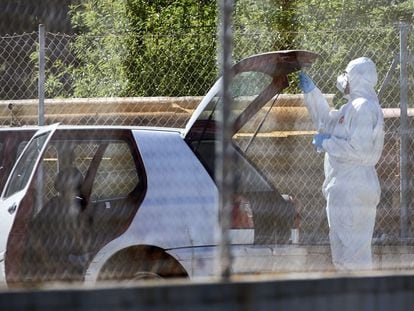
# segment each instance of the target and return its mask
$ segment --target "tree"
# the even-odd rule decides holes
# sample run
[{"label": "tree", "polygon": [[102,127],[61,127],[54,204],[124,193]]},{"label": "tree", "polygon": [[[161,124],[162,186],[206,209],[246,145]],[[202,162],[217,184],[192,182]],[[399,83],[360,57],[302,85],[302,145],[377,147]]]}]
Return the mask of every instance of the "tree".
[{"label": "tree", "polygon": [[[217,4],[215,0],[84,0],[78,5],[72,7],[71,14],[73,27],[77,34],[73,48],[80,63],[65,70],[72,76],[75,96],[169,96],[202,95],[218,75],[217,60]],[[267,51],[300,48],[312,50],[321,54],[320,67],[324,67],[324,74],[315,77],[324,83],[336,75],[354,55],[363,54],[375,58],[384,57],[378,53],[393,54],[398,47],[398,36],[395,32],[394,23],[401,19],[412,21],[414,3],[409,0],[369,0],[365,1],[323,0],[236,0],[235,4],[234,21],[234,60],[238,60],[249,55]],[[322,84],[326,92],[333,92],[335,86],[331,84]],[[379,65],[381,71],[385,71],[388,65],[385,61]]]},{"label": "tree", "polygon": [[[298,12],[299,22],[305,31],[300,35],[301,41],[301,47],[314,50],[322,55],[318,64],[323,71],[316,72],[315,68],[312,68],[318,83],[326,93],[337,93],[333,80],[351,59],[362,56],[368,56],[376,62],[380,80],[385,76],[396,53],[399,53],[399,36],[397,24],[401,19],[412,23],[414,10],[414,2],[409,0],[402,1],[374,0],[363,1],[353,0],[348,1],[338,0],[327,1],[319,0],[311,0],[300,4]],[[388,90],[387,105],[392,106],[398,105],[398,87],[397,82],[394,87]]]},{"label": "tree", "polygon": [[126,57],[126,37],[129,27],[129,22],[126,17],[125,7],[123,1],[101,0],[85,0],[80,4],[71,7],[71,15],[72,25],[77,35],[73,44],[72,48],[79,63],[68,68],[72,77],[75,97],[88,97],[95,96],[99,97],[118,96],[125,90],[127,83],[127,79],[123,62]]},{"label": "tree", "polygon": [[184,1],[160,0],[156,1],[138,0],[85,0],[80,4],[72,7],[71,13],[73,27],[78,35],[72,47],[80,64],[69,67],[74,85],[74,96],[147,96],[175,96],[204,94],[206,88],[216,76],[215,54],[216,50],[215,28],[216,12],[215,0]]},{"label": "tree", "polygon": [[146,0],[132,0],[127,2],[128,17],[131,22],[133,36],[129,37],[128,47],[129,51],[126,65],[128,69],[128,88],[126,94],[134,96],[153,96],[166,95],[170,96],[201,95],[205,93],[206,89],[217,75],[216,64],[216,38],[215,34],[216,28],[216,2],[211,0],[201,0],[197,1],[189,0],[152,1]]},{"label": "tree", "polygon": [[274,50],[283,50],[295,48],[296,34],[300,27],[298,20],[297,11],[300,1],[298,0],[265,0],[261,1],[247,0],[240,0],[236,2],[234,17],[235,33],[235,51],[234,55],[235,59],[239,59],[248,55]]}]

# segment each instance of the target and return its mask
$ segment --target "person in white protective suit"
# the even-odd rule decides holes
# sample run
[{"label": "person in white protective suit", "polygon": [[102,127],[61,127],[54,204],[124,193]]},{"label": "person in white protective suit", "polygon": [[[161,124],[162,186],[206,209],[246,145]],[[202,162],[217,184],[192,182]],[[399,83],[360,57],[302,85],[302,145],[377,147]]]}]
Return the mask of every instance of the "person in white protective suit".
[{"label": "person in white protective suit", "polygon": [[302,72],[299,76],[299,85],[304,94],[305,103],[314,124],[318,131],[314,138],[313,143],[319,152],[325,152],[324,164],[325,178],[322,189],[327,202],[326,208],[329,227],[329,235],[333,264],[337,270],[373,269],[371,246],[376,214],[376,208],[379,202],[381,190],[375,166],[382,153],[384,138],[384,123],[383,114],[374,87],[377,82],[376,66],[372,60],[366,57],[362,57],[351,61],[347,66],[345,72],[337,78],[337,87],[349,101],[338,110],[331,110],[325,98],[309,76]]}]

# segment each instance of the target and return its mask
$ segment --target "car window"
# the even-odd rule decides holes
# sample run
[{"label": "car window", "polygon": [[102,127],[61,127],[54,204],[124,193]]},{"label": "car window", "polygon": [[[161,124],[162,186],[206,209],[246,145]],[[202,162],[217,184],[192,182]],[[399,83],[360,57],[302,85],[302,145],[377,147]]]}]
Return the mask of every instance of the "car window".
[{"label": "car window", "polygon": [[56,188],[56,179],[60,171],[70,167],[75,167],[85,179],[89,169],[96,153],[101,146],[105,145],[105,151],[100,160],[99,165],[93,180],[91,196],[91,201],[102,200],[113,198],[124,197],[133,190],[139,180],[137,171],[133,157],[129,145],[124,141],[109,141],[105,140],[99,141],[94,140],[90,141],[86,140],[67,140],[63,141],[57,140],[52,140],[48,145],[46,150],[42,159],[44,175],[44,203],[59,194]]},{"label": "car window", "polygon": [[115,141],[108,144],[97,171],[94,181],[91,196],[91,200],[96,201],[105,200],[113,198],[125,197],[134,189],[138,182],[138,176],[132,154],[128,144],[122,141]]},{"label": "car window", "polygon": [[[236,147],[234,148],[235,160],[237,163],[237,169],[234,174],[237,174],[237,192],[249,192],[255,191],[260,192],[269,191],[273,191],[273,190],[269,183],[265,178],[263,174],[258,169],[242,152],[239,148]],[[214,176],[215,170],[214,172],[215,147],[214,149],[215,141],[203,141],[200,145],[198,149],[198,154],[200,158],[203,162],[209,172]]]},{"label": "car window", "polygon": [[1,138],[2,140],[0,144],[0,190],[2,191],[8,176],[10,173],[14,164],[28,142],[28,140],[34,133],[9,132],[11,133],[2,133]]},{"label": "car window", "polygon": [[42,158],[43,180],[43,200],[46,202],[59,194],[55,184],[59,172],[69,167],[76,167],[84,177],[86,173],[92,158],[99,144],[92,142],[87,142],[76,140],[52,140],[47,146]]},{"label": "car window", "polygon": [[[234,119],[237,119],[249,106],[254,100],[258,96],[272,83],[272,77],[265,73],[259,72],[248,71],[236,74],[232,80],[231,87],[231,92],[233,96],[233,100],[232,111]],[[215,133],[210,122],[202,122],[208,120],[218,121],[216,112],[217,106],[221,101],[220,92],[210,101],[205,110],[200,115],[196,123],[199,122],[197,133],[194,137],[189,137],[190,145],[204,164],[211,175],[214,176],[214,151],[214,147]],[[239,160],[246,164],[247,159],[252,160],[250,155],[245,152],[252,143],[250,139],[256,130],[259,132],[268,127],[268,122],[275,122],[270,118],[266,118],[266,112],[273,104],[273,100],[268,103],[252,118],[247,121],[233,136],[233,142],[238,148]],[[251,167],[251,162],[245,167]]]},{"label": "car window", "polygon": [[24,141],[20,142],[17,148],[16,158],[17,157],[19,157],[22,152],[27,144],[29,142],[27,141]]},{"label": "car window", "polygon": [[[272,78],[266,74],[258,72],[242,72],[234,76],[231,86],[231,93],[233,97],[232,114],[236,119],[266,87],[271,84]],[[199,116],[198,121],[211,119],[216,121],[218,108],[217,104],[222,102],[221,93],[218,93],[210,102],[205,109]]]},{"label": "car window", "polygon": [[48,133],[45,133],[33,139],[28,148],[26,152],[23,156],[10,177],[10,181],[7,188],[5,190],[5,197],[9,197],[11,195],[20,191],[25,188],[32,172],[34,166],[44,143],[48,137]]},{"label": "car window", "polygon": [[43,179],[45,187],[44,189],[44,197],[43,195],[44,200],[47,200],[56,195],[57,195],[57,191],[54,188],[53,184],[57,173],[59,169],[58,152],[55,146],[51,144],[49,144],[46,149],[43,156],[42,160],[43,172]]},{"label": "car window", "polygon": [[82,172],[83,176],[86,176],[88,170],[92,161],[93,157],[96,153],[100,145],[100,142],[92,141],[83,141],[85,142],[80,141],[82,142],[77,142],[73,148],[74,165]]}]

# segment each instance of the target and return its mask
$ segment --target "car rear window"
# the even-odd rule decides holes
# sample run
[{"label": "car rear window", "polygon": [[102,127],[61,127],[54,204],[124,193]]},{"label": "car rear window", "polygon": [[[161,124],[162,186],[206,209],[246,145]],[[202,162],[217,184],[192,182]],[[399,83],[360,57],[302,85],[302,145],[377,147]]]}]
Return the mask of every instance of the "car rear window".
[{"label": "car rear window", "polygon": [[[90,197],[92,201],[125,196],[132,191],[139,181],[138,173],[130,147],[127,142],[120,140],[112,140],[92,141],[75,140],[71,141],[51,141],[46,150],[43,157],[44,176],[45,180],[44,199],[46,201],[59,194],[55,186],[55,179],[59,172],[68,167],[75,167],[81,174],[86,179],[91,165],[99,165],[92,182],[92,189]],[[101,159],[93,159],[102,145],[105,150]]]},{"label": "car rear window", "polygon": [[[242,72],[234,76],[231,86],[231,93],[233,97],[232,114],[235,119],[242,113],[261,92],[272,82],[272,77],[266,74],[258,72],[250,72]],[[222,100],[221,93],[217,93],[212,99],[203,112],[199,115],[198,121],[205,120],[216,120],[218,116],[217,112],[219,108],[218,105]]]}]

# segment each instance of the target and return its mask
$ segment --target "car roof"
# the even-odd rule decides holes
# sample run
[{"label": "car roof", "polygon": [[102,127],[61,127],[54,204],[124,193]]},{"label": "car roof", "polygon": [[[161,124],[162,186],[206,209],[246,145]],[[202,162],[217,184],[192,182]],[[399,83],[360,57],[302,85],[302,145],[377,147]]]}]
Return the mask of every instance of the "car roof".
[{"label": "car roof", "polygon": [[[92,125],[58,125],[56,130],[83,130],[87,131],[102,130],[132,130],[137,131],[135,130],[155,131],[160,132],[158,131],[169,132],[181,132],[184,130],[180,128],[162,127],[140,126],[129,126],[107,125],[96,125],[98,126]],[[40,126],[24,126],[20,127],[0,127],[0,132],[35,132],[41,128]]]}]

